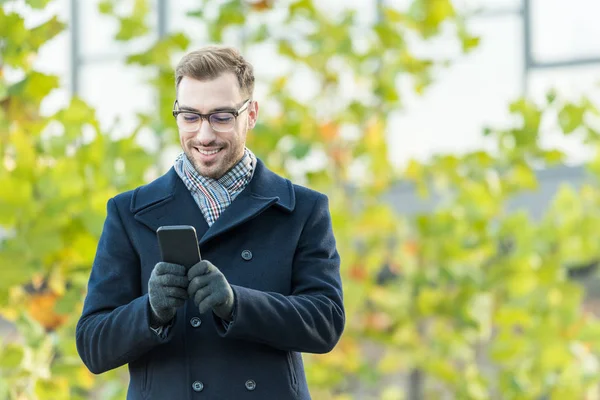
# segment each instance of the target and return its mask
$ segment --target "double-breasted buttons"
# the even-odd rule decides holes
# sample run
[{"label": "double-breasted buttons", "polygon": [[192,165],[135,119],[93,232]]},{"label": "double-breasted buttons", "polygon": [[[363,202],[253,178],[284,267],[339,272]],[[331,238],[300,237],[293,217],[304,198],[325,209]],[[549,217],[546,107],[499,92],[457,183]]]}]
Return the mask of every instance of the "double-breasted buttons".
[{"label": "double-breasted buttons", "polygon": [[202,322],[200,318],[196,317],[194,317],[190,319],[190,325],[195,328],[196,328],[200,326]]},{"label": "double-breasted buttons", "polygon": [[195,392],[200,392],[203,390],[204,386],[204,384],[200,381],[195,381],[194,383],[193,381],[192,387]]},{"label": "double-breasted buttons", "polygon": [[250,379],[245,382],[245,386],[247,390],[251,391],[255,390],[256,386],[256,384],[254,380]]},{"label": "double-breasted buttons", "polygon": [[248,261],[252,259],[253,256],[251,251],[249,250],[243,250],[241,254],[241,256],[244,260]]}]

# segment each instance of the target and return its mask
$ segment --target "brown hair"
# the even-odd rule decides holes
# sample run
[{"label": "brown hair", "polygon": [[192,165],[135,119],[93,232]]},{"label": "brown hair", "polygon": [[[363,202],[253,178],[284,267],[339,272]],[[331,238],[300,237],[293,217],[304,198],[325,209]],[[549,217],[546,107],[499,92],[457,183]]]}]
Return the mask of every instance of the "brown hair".
[{"label": "brown hair", "polygon": [[244,59],[238,50],[232,47],[224,46],[208,46],[188,53],[182,58],[175,69],[175,77],[176,89],[184,76],[200,80],[210,80],[215,79],[224,73],[230,72],[234,74],[237,78],[242,94],[251,97],[253,93],[255,80],[252,65]]}]

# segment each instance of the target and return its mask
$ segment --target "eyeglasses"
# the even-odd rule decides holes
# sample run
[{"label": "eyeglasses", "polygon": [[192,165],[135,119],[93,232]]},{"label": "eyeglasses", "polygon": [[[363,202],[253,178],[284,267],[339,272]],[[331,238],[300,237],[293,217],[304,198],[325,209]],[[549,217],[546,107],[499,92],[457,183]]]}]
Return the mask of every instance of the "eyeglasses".
[{"label": "eyeglasses", "polygon": [[177,100],[174,103],[172,114],[176,119],[179,129],[185,132],[194,132],[199,129],[202,119],[206,119],[209,123],[212,129],[217,132],[228,132],[234,129],[237,117],[244,111],[245,111],[250,103],[250,99],[247,99],[239,109],[235,110],[218,111],[207,114],[203,114],[196,112],[179,110],[179,106]]}]

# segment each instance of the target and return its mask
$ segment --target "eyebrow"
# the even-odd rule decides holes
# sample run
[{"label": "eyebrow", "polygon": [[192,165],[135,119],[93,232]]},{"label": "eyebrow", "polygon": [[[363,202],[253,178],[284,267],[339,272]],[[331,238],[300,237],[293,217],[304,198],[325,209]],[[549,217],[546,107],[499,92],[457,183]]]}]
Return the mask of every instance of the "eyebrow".
[{"label": "eyebrow", "polygon": [[[232,107],[218,107],[211,110],[206,114],[208,114],[216,112],[231,112],[236,111],[236,109]],[[178,105],[180,111],[189,111],[198,113],[202,113],[198,109],[191,107],[183,105]]]}]

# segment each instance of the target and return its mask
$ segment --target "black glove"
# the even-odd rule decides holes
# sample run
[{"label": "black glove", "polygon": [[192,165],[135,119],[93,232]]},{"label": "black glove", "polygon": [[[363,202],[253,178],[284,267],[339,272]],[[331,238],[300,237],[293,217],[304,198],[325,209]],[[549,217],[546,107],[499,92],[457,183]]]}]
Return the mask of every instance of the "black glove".
[{"label": "black glove", "polygon": [[158,262],[154,268],[149,279],[148,286],[149,300],[153,316],[152,321],[159,325],[163,325],[172,320],[176,313],[177,308],[183,306],[188,297],[187,286],[188,288],[188,280],[186,276],[186,268],[180,265],[163,262]]},{"label": "black glove", "polygon": [[206,260],[202,260],[190,268],[188,275],[189,282],[188,291],[189,296],[199,308],[199,313],[204,313],[211,309],[219,318],[231,322],[234,302],[234,295],[230,285],[219,269],[210,262]]}]

